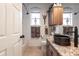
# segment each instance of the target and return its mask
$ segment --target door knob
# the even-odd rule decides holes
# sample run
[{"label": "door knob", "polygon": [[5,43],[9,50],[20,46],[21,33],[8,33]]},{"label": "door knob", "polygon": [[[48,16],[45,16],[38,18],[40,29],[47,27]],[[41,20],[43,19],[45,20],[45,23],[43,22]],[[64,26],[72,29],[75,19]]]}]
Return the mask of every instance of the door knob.
[{"label": "door knob", "polygon": [[20,38],[24,38],[24,35],[21,35]]}]

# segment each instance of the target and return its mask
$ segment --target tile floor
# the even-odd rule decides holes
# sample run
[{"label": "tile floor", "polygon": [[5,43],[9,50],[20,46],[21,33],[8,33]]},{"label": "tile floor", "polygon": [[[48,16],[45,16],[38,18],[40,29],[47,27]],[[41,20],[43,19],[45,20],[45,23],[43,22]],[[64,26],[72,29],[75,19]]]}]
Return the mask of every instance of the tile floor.
[{"label": "tile floor", "polygon": [[26,56],[45,56],[46,55],[45,50],[44,50],[40,47],[36,47],[32,46],[34,47],[29,47],[25,50],[23,55]]}]

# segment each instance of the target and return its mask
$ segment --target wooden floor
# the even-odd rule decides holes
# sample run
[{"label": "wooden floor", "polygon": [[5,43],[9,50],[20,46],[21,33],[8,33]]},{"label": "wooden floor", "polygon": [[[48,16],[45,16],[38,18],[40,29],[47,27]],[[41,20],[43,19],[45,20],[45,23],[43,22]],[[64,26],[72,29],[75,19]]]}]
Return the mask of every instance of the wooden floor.
[{"label": "wooden floor", "polygon": [[24,52],[24,56],[45,56],[44,51],[40,48],[42,47],[28,47]]}]

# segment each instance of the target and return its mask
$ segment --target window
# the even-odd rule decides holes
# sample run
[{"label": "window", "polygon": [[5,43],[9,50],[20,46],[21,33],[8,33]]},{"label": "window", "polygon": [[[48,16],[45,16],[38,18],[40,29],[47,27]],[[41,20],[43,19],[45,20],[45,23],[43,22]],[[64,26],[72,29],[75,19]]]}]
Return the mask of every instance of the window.
[{"label": "window", "polygon": [[31,26],[40,26],[40,12],[34,12],[32,13],[31,14]]},{"label": "window", "polygon": [[40,36],[40,12],[32,12],[31,15],[31,37],[34,38],[39,38]]},{"label": "window", "polygon": [[70,12],[71,13],[66,12],[68,13],[64,13],[63,16],[63,25],[68,25],[72,26],[72,13]]}]

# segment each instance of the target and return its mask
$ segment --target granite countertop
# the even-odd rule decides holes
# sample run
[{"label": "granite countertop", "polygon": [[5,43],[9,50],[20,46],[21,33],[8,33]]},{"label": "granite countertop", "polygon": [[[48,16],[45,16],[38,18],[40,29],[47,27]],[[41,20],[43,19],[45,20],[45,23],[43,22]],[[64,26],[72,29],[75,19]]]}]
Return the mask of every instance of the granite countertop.
[{"label": "granite countertop", "polygon": [[79,56],[79,44],[77,49],[77,47],[74,47],[74,43],[72,42],[71,41],[71,46],[61,46],[54,43],[53,40],[54,39],[53,36],[49,36],[51,37],[47,37],[49,38],[47,39],[53,47],[57,50],[60,55],[65,56]]}]

